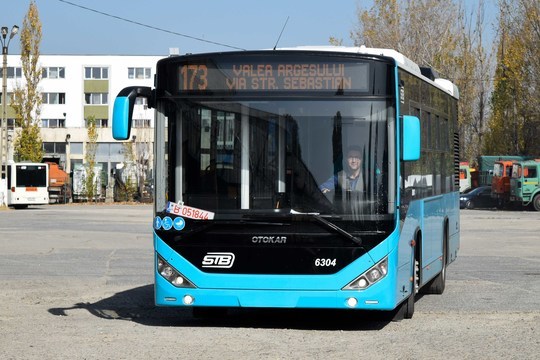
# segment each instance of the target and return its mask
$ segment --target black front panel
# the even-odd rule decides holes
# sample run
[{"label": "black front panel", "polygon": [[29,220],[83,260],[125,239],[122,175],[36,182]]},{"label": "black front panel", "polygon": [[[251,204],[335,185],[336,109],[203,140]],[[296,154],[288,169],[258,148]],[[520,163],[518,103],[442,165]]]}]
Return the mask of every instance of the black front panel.
[{"label": "black front panel", "polygon": [[[180,232],[172,228],[168,230],[155,229],[157,235],[174,250],[202,271],[210,273],[259,274],[332,274],[339,271],[364,254],[384,239],[384,235],[366,231],[365,234],[356,234],[356,238],[363,243],[360,245],[338,233],[325,229],[315,222],[303,222],[286,221],[273,224],[253,222],[210,221],[196,221],[185,219],[185,226]],[[168,214],[164,218],[176,219],[173,215]]]},{"label": "black front panel", "polygon": [[[178,249],[179,253],[202,271],[212,273],[261,274],[334,274],[366,252],[362,249],[356,248],[327,248],[287,247],[282,248],[260,244],[256,246],[243,247],[235,246],[183,246]],[[230,267],[208,267],[212,265],[208,260],[205,264],[205,259],[211,258],[214,253],[221,254],[233,254],[234,260]]]}]

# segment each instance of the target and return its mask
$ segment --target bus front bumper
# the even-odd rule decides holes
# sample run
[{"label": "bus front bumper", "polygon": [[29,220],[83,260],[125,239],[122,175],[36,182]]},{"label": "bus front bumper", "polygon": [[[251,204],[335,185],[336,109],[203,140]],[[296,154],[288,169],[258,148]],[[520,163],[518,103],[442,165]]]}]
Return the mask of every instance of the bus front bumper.
[{"label": "bus front bumper", "polygon": [[395,308],[395,298],[386,293],[379,291],[375,288],[361,291],[325,290],[272,290],[222,289],[178,288],[171,289],[171,285],[158,277],[155,286],[155,302],[157,306],[192,307],[198,306],[207,307],[235,307],[258,308],[316,308],[339,309],[388,310]]}]

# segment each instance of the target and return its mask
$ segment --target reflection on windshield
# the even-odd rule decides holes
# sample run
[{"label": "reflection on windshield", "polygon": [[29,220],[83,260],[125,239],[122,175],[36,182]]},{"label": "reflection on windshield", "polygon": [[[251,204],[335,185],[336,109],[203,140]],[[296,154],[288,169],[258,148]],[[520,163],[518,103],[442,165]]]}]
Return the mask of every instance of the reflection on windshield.
[{"label": "reflection on windshield", "polygon": [[[169,139],[181,136],[182,141],[169,141],[169,199],[175,199],[188,205],[221,213],[254,211],[269,212],[292,211],[325,215],[339,215],[352,221],[362,216],[389,213],[387,191],[388,185],[388,149],[387,120],[391,113],[385,101],[356,101],[323,101],[205,102],[179,102],[169,115]],[[182,172],[174,172],[181,166]]]}]

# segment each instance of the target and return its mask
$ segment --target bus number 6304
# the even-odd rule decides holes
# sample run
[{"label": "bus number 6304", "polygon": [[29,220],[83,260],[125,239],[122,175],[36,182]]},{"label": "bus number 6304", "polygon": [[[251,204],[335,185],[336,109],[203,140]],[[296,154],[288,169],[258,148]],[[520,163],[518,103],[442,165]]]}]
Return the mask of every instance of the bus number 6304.
[{"label": "bus number 6304", "polygon": [[335,259],[325,258],[316,258],[315,261],[315,266],[320,267],[328,267],[332,266],[335,267],[336,265],[337,260],[334,258]]}]

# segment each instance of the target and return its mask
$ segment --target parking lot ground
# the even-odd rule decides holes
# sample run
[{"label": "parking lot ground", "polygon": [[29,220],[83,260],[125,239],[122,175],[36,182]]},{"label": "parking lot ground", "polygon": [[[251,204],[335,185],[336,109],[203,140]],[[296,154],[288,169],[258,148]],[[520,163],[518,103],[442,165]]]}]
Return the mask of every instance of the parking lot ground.
[{"label": "parking lot ground", "polygon": [[237,310],[222,319],[193,319],[190,311],[172,308],[156,308],[153,304],[152,208],[148,205],[101,205],[58,205],[20,210],[0,210],[0,359],[138,359],[161,358],[224,359],[325,359],[329,358],[410,359],[536,359],[540,350],[540,213],[529,211],[465,210],[461,212],[461,247],[458,259],[449,266],[445,293],[440,296],[428,295],[418,298],[413,319],[392,323],[367,313],[279,309],[259,309]]}]

